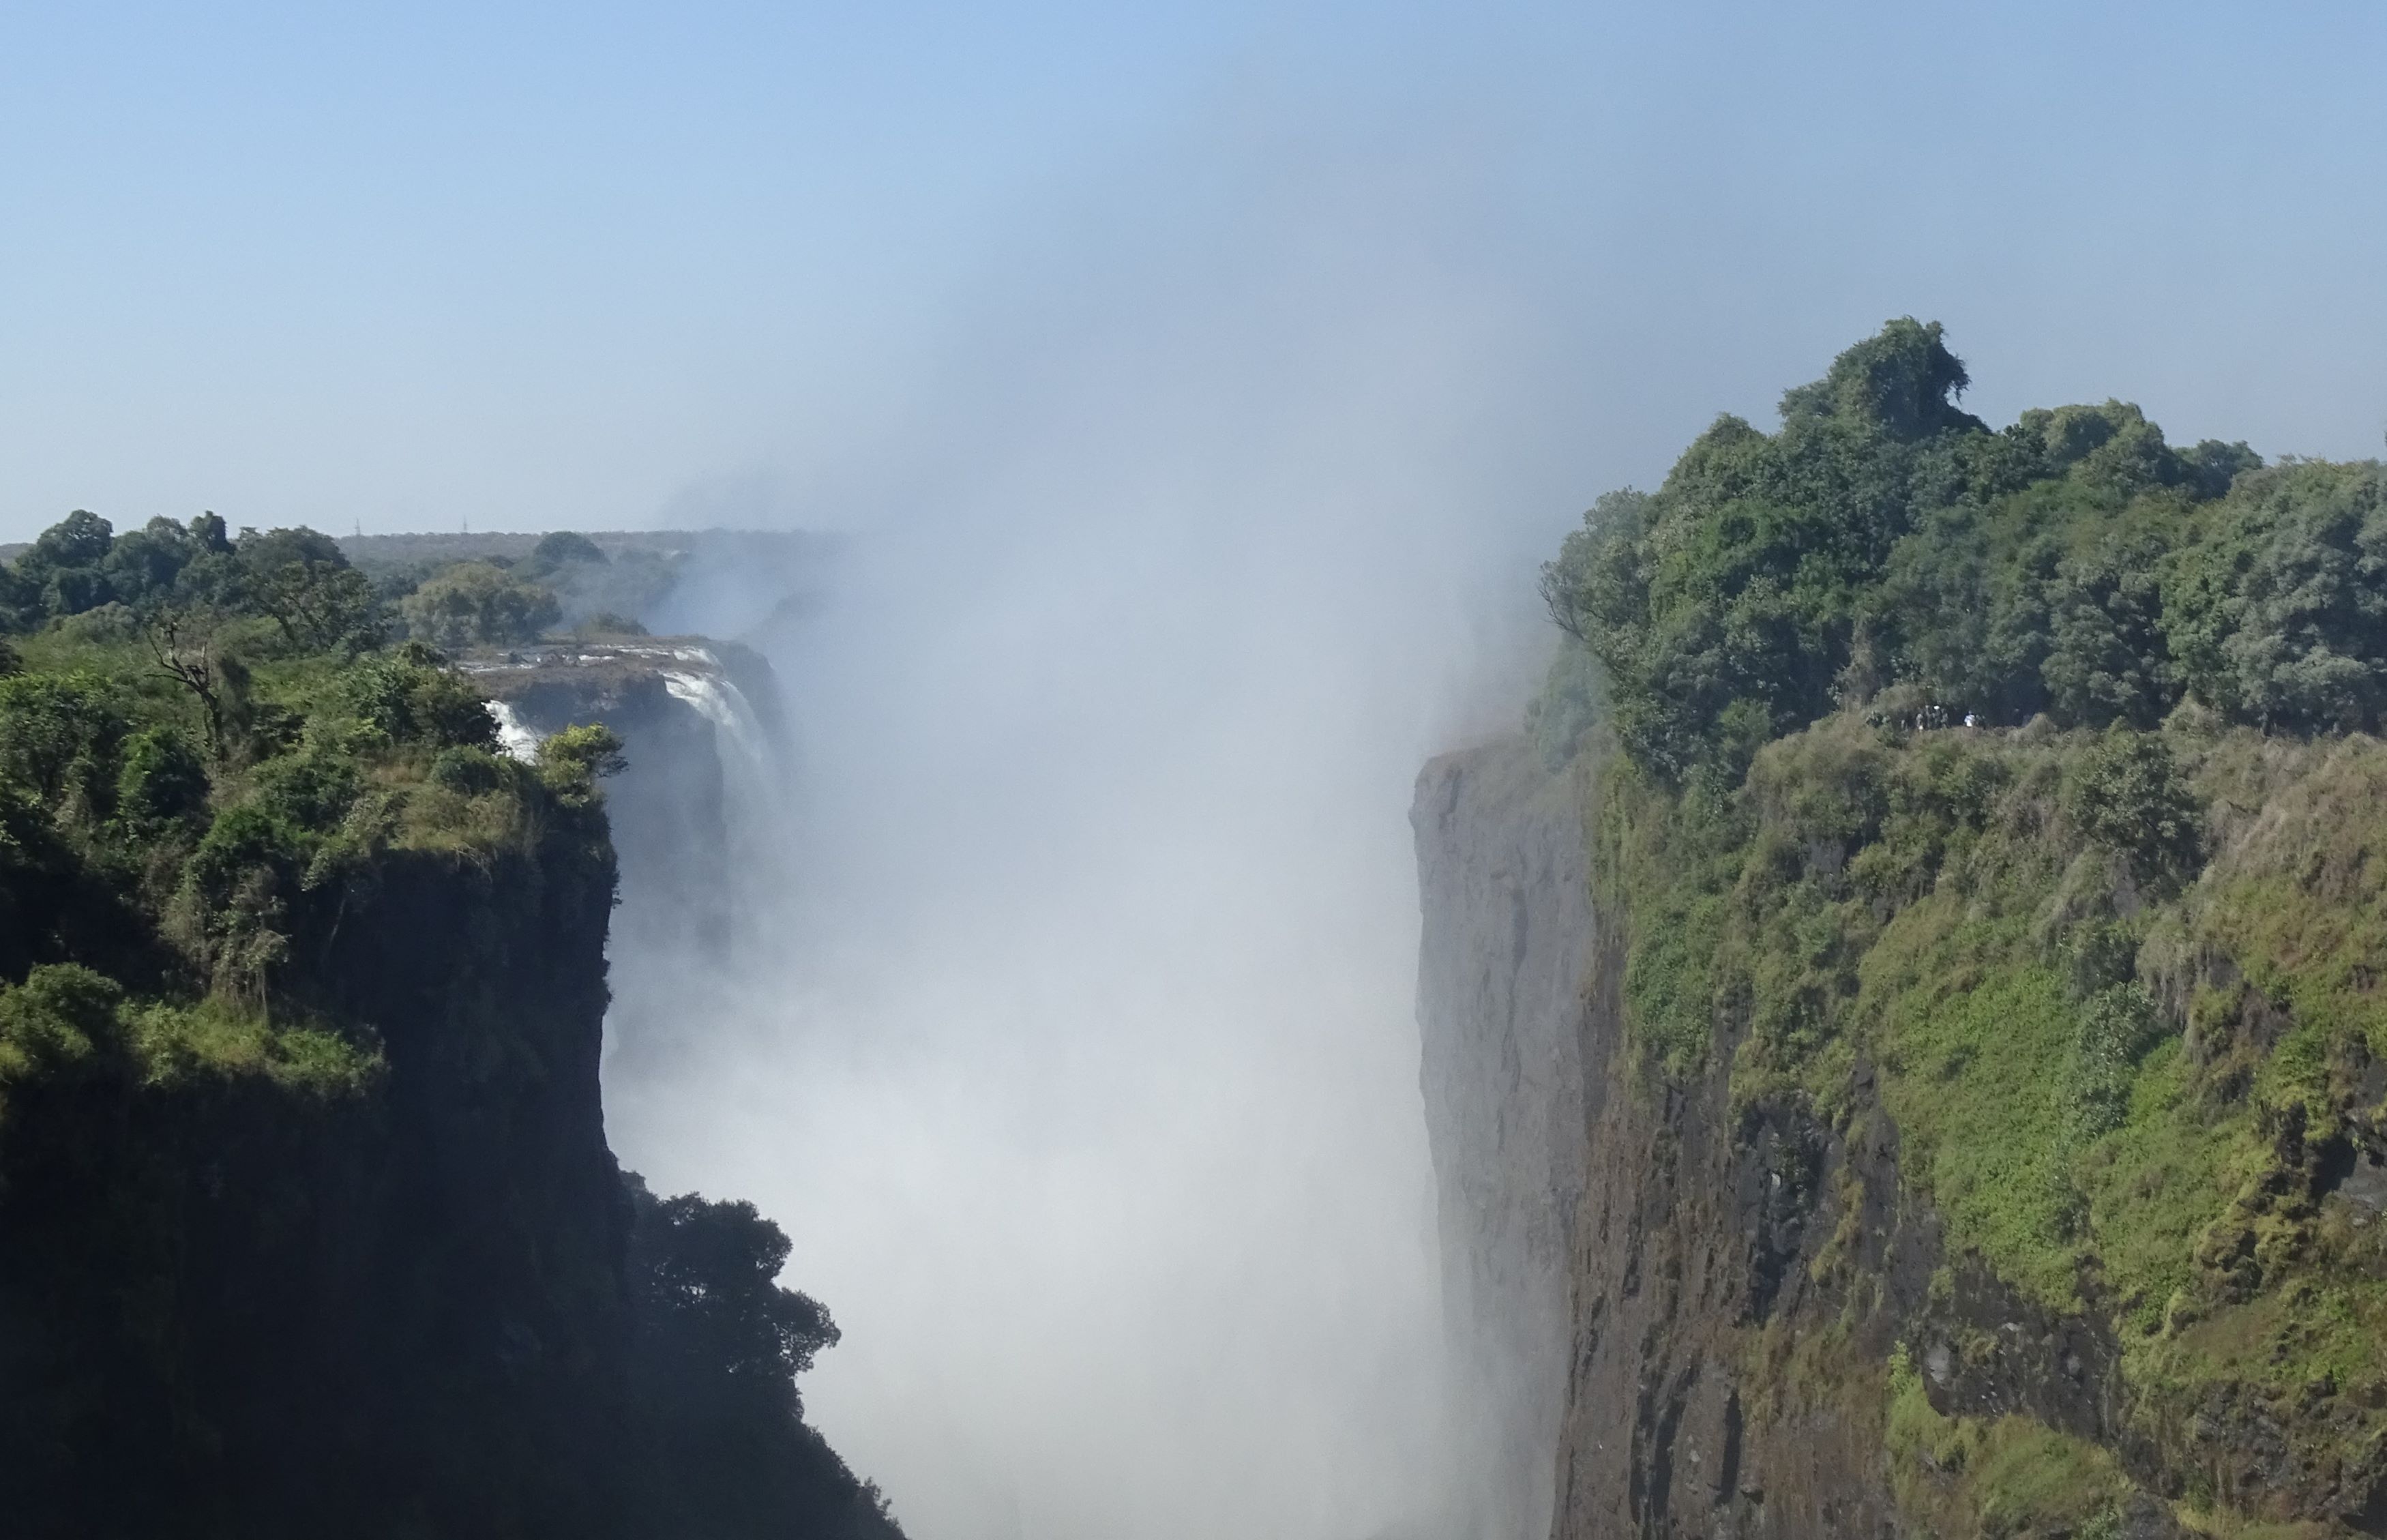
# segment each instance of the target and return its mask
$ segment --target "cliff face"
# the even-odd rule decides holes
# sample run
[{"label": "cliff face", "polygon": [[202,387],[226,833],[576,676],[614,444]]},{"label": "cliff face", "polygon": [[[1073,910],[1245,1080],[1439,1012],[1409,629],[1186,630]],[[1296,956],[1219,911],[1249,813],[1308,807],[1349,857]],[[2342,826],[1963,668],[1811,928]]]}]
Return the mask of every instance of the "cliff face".
[{"label": "cliff face", "polygon": [[1456,1341],[1475,1358],[1502,1441],[1500,1534],[1534,1521],[1529,1484],[1547,1474],[1551,1535],[2343,1535],[2387,1533],[2386,1071],[2373,1041],[2387,878],[2371,873],[2386,839],[2387,754],[2371,739],[2291,741],[2187,724],[2145,736],[1927,730],[1843,715],[1769,746],[1728,801],[1666,791],[1611,758],[1542,776],[1522,745],[1485,748],[1428,766],[1417,807],[1426,929],[1419,1001]]},{"label": "cliff face", "polygon": [[1423,1054],[1421,1081],[1437,1178],[1446,1332],[1462,1378],[1459,1390],[1473,1505],[1483,1535],[1538,1539],[1548,1531],[1555,1456],[1564,1393],[1572,1234],[1585,1165],[1586,1092],[1581,1038],[1594,931],[1580,789],[1572,776],[1549,776],[1529,745],[1507,742],[1433,760],[1420,777],[1413,814],[1424,922],[1417,1002]]},{"label": "cliff face", "polygon": [[560,810],[541,841],[482,853],[391,850],[343,885],[333,924],[296,928],[306,954],[281,1005],[373,1046],[373,1067],[332,1084],[306,1085],[261,1038],[256,1063],[140,1061],[139,1031],[89,1012],[94,1054],[124,1060],[14,1087],[0,1136],[9,1254],[0,1277],[6,1315],[7,1409],[17,1425],[4,1479],[39,1534],[121,1525],[125,1531],[323,1533],[358,1524],[373,1494],[405,1494],[433,1533],[604,1532],[624,1495],[587,1482],[585,1472],[627,1453],[629,1407],[620,1372],[631,1324],[621,1280],[628,1206],[604,1134],[596,1079],[605,995],[602,949],[614,879],[600,817]]},{"label": "cliff face", "polygon": [[[2269,465],[2244,442],[2173,447],[2135,405],[2037,408],[1995,429],[1957,405],[1970,378],[1938,324],[1900,318],[1782,397],[1777,432],[1726,415],[1686,449],[1658,490],[1602,496],[1542,572],[1541,592],[1565,639],[1528,725],[1542,740],[1598,760],[1583,779],[1594,940],[1576,1052],[1586,1113],[1554,1534],[2299,1535],[2387,1533],[2387,958],[2386,469],[2376,461]],[[1429,1075],[1497,1081],[1497,1008],[1429,1004],[1428,1036],[1478,1047],[1454,1063],[1429,1048]],[[1526,1264],[1490,1182],[1453,1219],[1480,1275]],[[1484,969],[1523,923],[1449,903],[1426,945],[1482,949]],[[1463,1167],[1517,1109],[1479,1107],[1436,1140]],[[1510,1180],[1540,1192],[1546,1166],[1536,1153]]]},{"label": "cliff face", "polygon": [[[1931,1265],[1883,1233],[1889,1214],[1850,1199],[1843,1179],[1888,1151],[1861,1133],[1856,1150],[1800,1117],[1763,1107],[1735,1115],[1722,1069],[1687,1085],[1653,1086],[1634,1063],[1621,1026],[1617,986],[1623,964],[1611,926],[1599,938],[1592,994],[1583,1016],[1585,1059],[1608,1088],[1587,1131],[1587,1172],[1570,1271],[1574,1292],[1564,1415],[1558,1438],[1555,1536],[1680,1535],[1809,1536],[1901,1534],[1888,1484],[1878,1388],[1860,1371],[1850,1385],[1847,1353],[1887,1355],[1895,1303],[1911,1304]],[[1814,1287],[1807,1270],[1821,1244],[1839,1233],[1843,1206],[1855,1208],[1864,1250],[1850,1265],[1867,1273],[1868,1293],[1858,1298]],[[1772,1364],[1761,1388],[1750,1364]]]},{"label": "cliff face", "polygon": [[[1935,1391],[1981,1410],[2030,1412],[2089,1437],[2110,1426],[2114,1346],[2078,1322],[2055,1322],[1977,1271],[1936,1306],[1929,1296],[1942,1252],[1935,1216],[1898,1198],[1897,1134],[1862,1083],[1862,1108],[1837,1132],[1790,1105],[1733,1105],[1727,1055],[1692,1080],[1670,1082],[1637,1063],[1623,1026],[1621,926],[1593,909],[1597,761],[1547,770],[1533,744],[1519,738],[1434,760],[1420,777],[1415,808],[1423,919],[1419,1001],[1424,1098],[1438,1179],[1446,1309],[1479,1432],[1481,1534],[1596,1540],[1628,1534],[1781,1536],[1904,1534],[1886,1452],[1886,1366],[1903,1330],[1989,1335],[2000,1349],[1960,1371],[1944,1351],[1930,1360]],[[2127,1534],[2169,1534],[2166,1521],[2141,1503]]]}]

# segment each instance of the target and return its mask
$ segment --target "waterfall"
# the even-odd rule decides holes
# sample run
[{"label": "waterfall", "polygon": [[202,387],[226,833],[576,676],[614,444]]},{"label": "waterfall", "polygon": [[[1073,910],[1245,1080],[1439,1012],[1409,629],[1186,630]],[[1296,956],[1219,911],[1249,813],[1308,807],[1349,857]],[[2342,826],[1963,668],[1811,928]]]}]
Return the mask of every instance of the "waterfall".
[{"label": "waterfall", "polygon": [[510,757],[526,764],[536,763],[545,736],[528,725],[510,702],[492,699],[485,703],[496,722],[499,751]]},{"label": "waterfall", "polygon": [[688,648],[678,654],[684,661],[691,650],[712,668],[702,673],[666,668],[659,671],[667,692],[712,726],[720,770],[726,826],[739,857],[724,874],[742,923],[751,924],[777,895],[784,877],[785,790],[780,775],[785,769],[751,702],[712,654]]},{"label": "waterfall", "polygon": [[601,723],[622,738],[628,767],[604,789],[625,903],[613,926],[617,1023],[652,1037],[658,1029],[679,1030],[697,998],[736,973],[731,960],[759,948],[789,884],[789,767],[774,713],[778,704],[766,663],[692,637],[617,643],[550,642],[461,663],[481,683],[503,753],[524,763],[536,762],[545,738],[573,724]]},{"label": "waterfall", "polygon": [[[762,726],[744,693],[724,675],[715,673],[702,674],[665,669],[661,675],[670,695],[690,705],[726,737],[749,767],[759,776],[770,761]],[[709,653],[699,653],[705,663],[720,666]]]}]

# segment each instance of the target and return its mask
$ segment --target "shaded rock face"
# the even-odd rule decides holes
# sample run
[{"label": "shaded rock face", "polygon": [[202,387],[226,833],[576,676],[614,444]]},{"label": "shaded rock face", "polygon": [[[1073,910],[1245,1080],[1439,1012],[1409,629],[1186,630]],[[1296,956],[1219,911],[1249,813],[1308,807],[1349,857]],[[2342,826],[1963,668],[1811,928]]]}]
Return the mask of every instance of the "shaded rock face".
[{"label": "shaded rock face", "polygon": [[605,930],[615,879],[600,817],[549,823],[537,847],[479,855],[388,851],[350,891],[342,922],[291,981],[302,999],[376,1037],[387,1071],[373,1087],[326,1103],[286,1094],[265,1076],[136,1084],[73,1083],[15,1096],[0,1139],[0,1509],[7,1534],[612,1536],[625,1532],[636,1413],[621,1378],[633,1327],[622,1284],[626,1206],[599,1102]]},{"label": "shaded rock face", "polygon": [[[1867,1201],[1880,1188],[1861,1179],[1856,1245],[1846,1270],[1867,1281],[1853,1310],[1847,1294],[1815,1277],[1814,1259],[1843,1219],[1842,1173],[1895,1160],[1887,1126],[1863,1125],[1852,1145],[1795,1115],[1761,1106],[1733,1117],[1722,1067],[1687,1088],[1636,1083],[1617,1011],[1619,946],[1604,936],[1583,1041],[1585,1060],[1610,1087],[1594,1118],[1572,1269],[1575,1292],[1565,1411],[1558,1443],[1555,1535],[1569,1540],[1627,1535],[1842,1536],[1899,1534],[1884,1451],[1879,1368],[1895,1340],[1899,1305],[1922,1296],[1936,1261],[1936,1239]],[[1800,1342],[1838,1327],[1840,1352],[1805,1356]]]},{"label": "shaded rock face", "polygon": [[1550,777],[1528,746],[1509,742],[1439,758],[1421,775],[1413,814],[1423,917],[1418,1002],[1422,1054],[1421,1080],[1437,1180],[1446,1332],[1457,1369],[1461,1455],[1471,1468],[1468,1498],[1487,1540],[1547,1534],[1565,1375],[1572,1231],[1584,1178],[1586,1088],[1578,1049],[1594,931],[1580,796],[1572,780]]}]

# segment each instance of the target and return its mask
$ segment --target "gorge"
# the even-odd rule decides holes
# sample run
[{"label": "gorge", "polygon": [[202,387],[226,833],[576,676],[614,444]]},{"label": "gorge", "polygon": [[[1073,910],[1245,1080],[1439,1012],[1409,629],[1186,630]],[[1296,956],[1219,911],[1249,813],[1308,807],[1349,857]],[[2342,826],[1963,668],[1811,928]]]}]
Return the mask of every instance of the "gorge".
[{"label": "gorge", "polygon": [[1544,571],[1538,692],[1501,653],[1442,674],[1466,628],[1405,626],[1445,575],[1411,552],[1383,591],[1306,584],[1340,554],[1251,516],[1233,561],[1122,585],[1104,530],[1067,528],[1014,555],[994,520],[839,549],[765,536],[560,536],[474,551],[444,536],[349,553],[309,531],[68,520],[8,566],[0,688],[0,1496],[47,1533],[893,1536],[1331,1535],[1590,1540],[1617,1535],[2318,1536],[2387,1532],[2387,1017],[2381,1017],[2387,487],[2377,461],[2263,461],[2242,443],[2178,447],[2125,402],[2036,410],[1996,430],[1958,406],[1968,378],[1937,326],[1896,321],[1783,398],[1777,429],[1720,418],[1657,490],[1602,497]]}]

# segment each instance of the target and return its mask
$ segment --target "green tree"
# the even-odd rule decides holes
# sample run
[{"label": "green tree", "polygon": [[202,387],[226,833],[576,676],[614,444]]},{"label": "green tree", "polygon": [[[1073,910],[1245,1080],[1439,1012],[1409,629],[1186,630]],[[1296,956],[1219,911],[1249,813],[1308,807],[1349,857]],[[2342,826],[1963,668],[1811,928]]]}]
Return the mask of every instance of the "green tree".
[{"label": "green tree", "polygon": [[102,563],[115,599],[136,607],[171,593],[182,573],[199,550],[188,528],[162,517],[152,519],[141,528],[117,536]]},{"label": "green tree", "polygon": [[151,726],[133,735],[123,745],[117,782],[116,804],[121,816],[145,828],[196,816],[204,812],[210,784],[203,761],[183,734],[166,726]]},{"label": "green tree", "polygon": [[86,679],[45,674],[24,674],[0,680],[0,780],[64,819],[89,824],[113,811],[118,750],[127,732],[125,718],[104,688]]},{"label": "green tree", "polygon": [[2058,719],[2069,725],[2104,726],[2117,721],[2151,728],[2178,699],[2162,618],[2161,572],[2166,552],[2155,539],[2113,540],[2062,564],[2047,593],[2050,637],[2040,673]]},{"label": "green tree", "polygon": [[574,564],[607,565],[607,559],[600,548],[586,536],[571,531],[555,531],[543,536],[534,548],[523,569],[528,576],[542,576]]},{"label": "green tree", "polygon": [[515,580],[501,569],[484,562],[464,562],[446,569],[424,582],[398,603],[410,636],[444,649],[531,641],[561,620],[561,608],[553,594],[544,587]]},{"label": "green tree", "polygon": [[243,597],[250,607],[274,620],[288,642],[313,651],[343,647],[355,651],[378,644],[381,637],[379,603],[367,578],[353,569],[335,541],[319,532],[302,526],[259,533],[246,530],[235,550],[241,572]]},{"label": "green tree", "polygon": [[1711,759],[1737,762],[1767,737],[1831,710],[1844,674],[1866,644],[1868,602],[1899,540],[1913,526],[1918,506],[1966,475],[1955,445],[1987,431],[1952,401],[1968,383],[1963,363],[1945,347],[1940,327],[1904,318],[1840,355],[1824,379],[1784,394],[1781,432],[1769,435],[1737,417],[1723,417],[1688,448],[1654,497],[1598,504],[1544,575],[1544,595],[1559,622],[1583,639],[1611,677],[1618,736],[1640,762],[1671,777]]},{"label": "green tree", "polygon": [[13,564],[26,613],[20,623],[85,612],[111,600],[115,593],[104,568],[114,536],[109,521],[87,511],[78,510],[37,536],[31,548]]},{"label": "green tree", "polygon": [[2295,463],[2241,477],[2222,509],[2224,523],[2206,542],[2183,557],[2167,598],[2166,625],[2179,635],[2192,682],[2208,703],[2258,726],[2301,731],[2370,729],[2379,725],[2387,699],[2387,469],[2374,461],[2353,464]]}]

